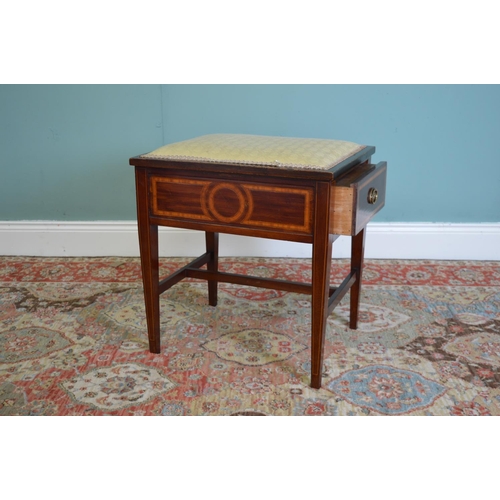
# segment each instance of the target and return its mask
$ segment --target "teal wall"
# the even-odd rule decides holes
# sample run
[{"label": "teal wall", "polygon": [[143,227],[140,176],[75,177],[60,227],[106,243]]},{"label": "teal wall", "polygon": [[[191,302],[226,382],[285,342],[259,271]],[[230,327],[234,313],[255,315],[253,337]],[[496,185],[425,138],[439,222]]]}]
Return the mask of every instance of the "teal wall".
[{"label": "teal wall", "polygon": [[375,220],[402,222],[500,222],[500,158],[497,152],[500,141],[500,86],[428,85],[142,85],[4,86],[0,88],[0,220],[130,220],[135,218],[135,199],[132,167],[128,166],[128,158],[151,150],[163,144],[208,133],[239,133],[343,139],[376,146],[375,161],[387,160],[389,165],[387,205]]},{"label": "teal wall", "polygon": [[133,167],[128,166],[128,158],[159,146],[162,141],[161,89],[157,86],[57,85],[10,86],[2,85],[0,91],[0,220],[129,220],[135,218],[135,195]]}]

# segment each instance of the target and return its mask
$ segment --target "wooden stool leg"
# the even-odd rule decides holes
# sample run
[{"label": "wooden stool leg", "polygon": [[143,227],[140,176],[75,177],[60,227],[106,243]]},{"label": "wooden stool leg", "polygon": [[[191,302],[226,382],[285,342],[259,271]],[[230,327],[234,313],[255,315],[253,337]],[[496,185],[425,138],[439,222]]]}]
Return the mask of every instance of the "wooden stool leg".
[{"label": "wooden stool leg", "polygon": [[323,362],[323,352],[328,309],[330,272],[332,252],[333,235],[329,235],[329,221],[327,216],[329,204],[329,185],[318,187],[316,209],[312,262],[312,315],[311,350],[311,387],[319,389],[321,385]]},{"label": "wooden stool leg", "polygon": [[148,197],[147,178],[145,172],[138,169],[136,173],[137,194],[138,229],[142,274],[145,302],[146,315],[150,352],[155,353],[160,353],[160,319],[159,288],[159,269],[158,246],[158,226],[150,224],[148,212]]},{"label": "wooden stool leg", "polygon": [[[219,242],[219,233],[209,232],[205,232],[206,240],[206,251],[211,253],[211,259],[206,266],[208,271],[218,272]],[[218,282],[214,280],[209,280],[208,283],[209,305],[213,306],[217,306],[217,296]]]},{"label": "wooden stool leg", "polygon": [[362,276],[364,261],[365,229],[364,227],[356,236],[352,237],[351,264],[351,271],[356,271],[356,280],[350,291],[350,329],[357,329],[359,314],[359,306],[362,280]]}]

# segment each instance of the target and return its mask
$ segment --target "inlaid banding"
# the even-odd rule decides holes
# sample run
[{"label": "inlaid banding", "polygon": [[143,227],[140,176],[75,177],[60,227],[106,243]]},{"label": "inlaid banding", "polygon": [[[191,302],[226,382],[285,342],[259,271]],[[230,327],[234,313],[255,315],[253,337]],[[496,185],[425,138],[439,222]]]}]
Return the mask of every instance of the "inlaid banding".
[{"label": "inlaid banding", "polygon": [[311,234],[312,227],[314,187],[301,188],[277,186],[265,183],[240,183],[222,182],[211,179],[182,179],[175,177],[151,176],[151,190],[152,194],[151,209],[153,215],[179,220],[204,221],[243,227],[275,230],[279,229],[294,233]]}]

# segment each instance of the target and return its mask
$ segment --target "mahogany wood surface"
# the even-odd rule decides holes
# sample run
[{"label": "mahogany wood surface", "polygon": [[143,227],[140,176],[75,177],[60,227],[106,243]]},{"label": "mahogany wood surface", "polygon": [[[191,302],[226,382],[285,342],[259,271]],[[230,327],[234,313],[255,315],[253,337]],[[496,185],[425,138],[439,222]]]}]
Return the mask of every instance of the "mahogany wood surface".
[{"label": "mahogany wood surface", "polygon": [[148,329],[149,345],[151,353],[160,353],[160,339],[159,270],[158,239],[158,226],[150,223],[149,216],[149,189],[147,172],[142,169],[136,169],[136,192],[138,219],[138,226],[142,273],[145,301],[146,317]]},{"label": "mahogany wood surface", "polygon": [[329,213],[331,188],[330,184],[326,182],[320,182],[317,187],[315,213],[315,219],[312,262],[312,297],[311,306],[312,310],[311,353],[311,388],[321,388],[323,360],[323,349],[328,309],[330,270],[331,264],[333,239],[329,231],[329,218],[325,215]]},{"label": "mahogany wood surface", "polygon": [[[324,343],[327,318],[346,293],[350,290],[350,328],[357,328],[362,275],[366,224],[385,204],[386,162],[372,165],[369,161],[374,148],[367,147],[354,157],[346,160],[334,171],[301,170],[281,168],[171,161],[134,157],[129,160],[136,170],[136,193],[140,250],[150,352],[160,353],[160,294],[186,277],[208,280],[208,301],[211,306],[217,306],[217,286],[219,282],[278,289],[296,293],[311,294],[311,388],[321,388]],[[219,232],[259,237],[312,243],[312,283],[302,283],[219,272]],[[198,258],[160,281],[158,254],[158,225],[200,230],[205,232],[206,251]],[[341,233],[352,237],[351,271],[338,288],[329,286],[333,242]],[[370,203],[368,193],[371,188],[377,189],[378,197],[375,203]]]},{"label": "mahogany wood surface", "polygon": [[355,274],[356,278],[351,288],[350,303],[350,329],[357,329],[359,314],[359,307],[361,288],[364,259],[365,229],[363,228],[359,233],[352,238],[351,257],[351,273]]},{"label": "mahogany wood surface", "polygon": [[[193,179],[176,176],[154,175],[150,179],[152,191],[152,203],[151,212],[153,216],[184,221],[208,222],[245,227],[249,229],[258,228],[294,233],[312,234],[312,201],[314,194],[314,185],[299,187],[270,184],[264,179],[257,183],[228,181],[210,177]],[[279,220],[275,215],[279,211]]]},{"label": "mahogany wood surface", "polygon": [[[207,252],[210,256],[210,260],[207,264],[207,271],[217,273],[218,271],[219,243],[219,233],[207,232],[205,233],[206,239],[206,246]],[[216,280],[208,280],[209,306],[216,306],[218,301],[217,294],[218,288]]]}]

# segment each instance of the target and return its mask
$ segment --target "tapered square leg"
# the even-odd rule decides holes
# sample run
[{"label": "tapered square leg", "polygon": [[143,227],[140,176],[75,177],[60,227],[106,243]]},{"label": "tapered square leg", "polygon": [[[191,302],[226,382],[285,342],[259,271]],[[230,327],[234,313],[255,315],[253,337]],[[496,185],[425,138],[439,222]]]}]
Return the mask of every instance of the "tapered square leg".
[{"label": "tapered square leg", "polygon": [[350,291],[350,323],[349,325],[351,329],[357,329],[359,316],[359,308],[364,260],[365,232],[365,228],[363,228],[356,236],[352,237],[351,264],[351,271],[356,272],[356,280]]},{"label": "tapered square leg", "polygon": [[[211,254],[211,258],[207,265],[207,270],[209,271],[218,272],[219,242],[219,233],[209,232],[205,232],[206,240],[206,251]],[[215,280],[209,280],[208,283],[209,305],[216,306],[217,304],[218,282]]]},{"label": "tapered square leg", "polygon": [[330,271],[331,266],[333,235],[329,235],[329,228],[328,211],[330,196],[329,184],[318,183],[316,198],[312,263],[312,299],[311,303],[312,311],[311,356],[311,388],[321,388],[324,343],[328,310]]},{"label": "tapered square leg", "polygon": [[138,228],[141,264],[148,334],[150,352],[155,353],[160,353],[160,319],[159,288],[159,269],[158,246],[158,226],[150,224],[148,211],[149,197],[146,172],[137,167],[136,173],[137,208],[138,220]]}]

